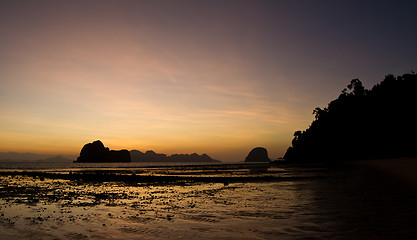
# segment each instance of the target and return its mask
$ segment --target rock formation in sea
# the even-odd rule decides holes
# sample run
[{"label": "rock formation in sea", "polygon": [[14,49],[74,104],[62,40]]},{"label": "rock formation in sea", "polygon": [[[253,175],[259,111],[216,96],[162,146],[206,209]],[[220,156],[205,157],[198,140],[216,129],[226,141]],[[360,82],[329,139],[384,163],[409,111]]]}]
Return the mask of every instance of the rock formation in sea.
[{"label": "rock formation in sea", "polygon": [[117,151],[113,150],[109,150],[109,148],[105,147],[103,143],[99,140],[98,140],[91,143],[89,143],[85,144],[80,153],[80,156],[78,157],[76,162],[130,162],[131,158],[130,154],[128,150],[121,150]]},{"label": "rock formation in sea", "polygon": [[249,152],[249,153],[245,160],[245,162],[270,162],[270,160],[268,156],[268,153],[266,149],[262,147],[257,147],[253,149]]},{"label": "rock formation in sea", "polygon": [[199,162],[221,162],[218,160],[212,159],[211,157],[206,154],[204,154],[200,155],[196,153],[190,154],[175,154],[168,156],[165,154],[157,153],[153,152],[155,151],[149,150],[144,153],[140,151],[136,150],[132,150],[130,151],[132,162],[188,162],[192,163]]}]

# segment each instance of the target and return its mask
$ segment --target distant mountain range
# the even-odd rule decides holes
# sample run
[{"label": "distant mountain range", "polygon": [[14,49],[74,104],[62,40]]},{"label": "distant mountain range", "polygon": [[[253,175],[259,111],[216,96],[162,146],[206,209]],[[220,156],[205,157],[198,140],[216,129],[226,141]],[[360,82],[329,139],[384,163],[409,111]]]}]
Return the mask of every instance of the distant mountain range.
[{"label": "distant mountain range", "polygon": [[129,151],[125,149],[119,150],[111,150],[103,144],[100,140],[93,141],[95,142],[85,144],[81,150],[80,155],[75,162],[183,162],[187,163],[204,162],[221,162],[213,159],[206,154],[199,155],[195,153],[191,154],[175,154],[168,156],[166,154],[156,153],[150,149],[144,153],[138,150],[133,150]]},{"label": "distant mountain range", "polygon": [[138,150],[133,150],[129,151],[125,149],[119,150],[111,150],[103,144],[100,140],[93,141],[95,142],[85,144],[81,150],[80,154],[76,162],[141,162],[182,162],[186,163],[205,162],[221,162],[213,159],[206,154],[199,155],[195,153],[191,154],[175,154],[168,156],[166,154],[156,153],[151,150],[147,151],[144,153]]},{"label": "distant mountain range", "polygon": [[77,157],[74,155],[60,155],[44,154],[28,153],[6,152],[0,152],[0,162],[53,162],[72,162]]},{"label": "distant mountain range", "polygon": [[[205,154],[200,155],[195,153],[191,154],[178,154],[168,155],[159,153],[149,150],[144,153],[140,151],[136,150],[130,151],[131,158],[131,162],[191,162],[189,163],[198,162],[221,162],[221,161],[213,159],[209,156]],[[0,163],[17,162],[44,162],[59,163],[57,162],[65,163],[65,162],[69,163],[74,161],[78,157],[74,155],[52,155],[44,154],[28,153],[6,152],[0,152]]]},{"label": "distant mountain range", "polygon": [[191,154],[177,154],[169,155],[159,153],[155,153],[155,152],[151,150],[147,151],[144,153],[140,151],[136,150],[131,150],[130,153],[132,162],[221,162],[221,161],[213,159],[209,156],[205,154],[200,155],[195,153]]},{"label": "distant mountain range", "polygon": [[[137,150],[132,150],[128,152],[127,150],[121,150],[126,152],[130,157],[127,162],[183,162],[187,163],[206,162],[221,162],[221,161],[213,159],[209,156],[205,154],[200,155],[196,153],[190,154],[176,154],[168,155],[160,153],[157,153],[151,150],[144,152]],[[77,159],[77,156],[73,155],[56,155],[44,154],[28,153],[6,152],[0,152],[0,163],[17,162],[40,162],[63,163],[72,162]],[[112,159],[104,159],[102,155],[95,153],[102,148],[106,149],[99,140],[94,143],[101,144],[97,151],[96,147],[92,149],[84,149],[82,152],[83,158],[78,157],[78,161],[76,162],[112,162]],[[110,151],[109,149],[108,153],[119,151]],[[90,146],[91,145],[86,144],[86,146]],[[83,159],[84,158],[88,158],[87,160]]]}]

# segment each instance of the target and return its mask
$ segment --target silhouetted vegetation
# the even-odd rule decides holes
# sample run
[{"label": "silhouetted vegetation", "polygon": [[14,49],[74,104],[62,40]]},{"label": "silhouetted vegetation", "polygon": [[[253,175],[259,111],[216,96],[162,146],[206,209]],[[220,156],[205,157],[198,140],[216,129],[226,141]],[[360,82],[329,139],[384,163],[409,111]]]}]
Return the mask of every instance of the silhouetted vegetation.
[{"label": "silhouetted vegetation", "polygon": [[306,162],[313,161],[326,161],[330,162],[363,159],[405,157],[417,156],[417,118],[415,113],[417,108],[417,76],[414,72],[396,77],[388,74],[381,83],[376,85],[370,90],[366,90],[359,79],[353,79],[349,85],[344,89],[337,99],[330,102],[326,108],[322,109],[318,107],[314,109],[315,119],[306,131],[295,131],[291,146],[287,151],[284,158],[290,161]]}]

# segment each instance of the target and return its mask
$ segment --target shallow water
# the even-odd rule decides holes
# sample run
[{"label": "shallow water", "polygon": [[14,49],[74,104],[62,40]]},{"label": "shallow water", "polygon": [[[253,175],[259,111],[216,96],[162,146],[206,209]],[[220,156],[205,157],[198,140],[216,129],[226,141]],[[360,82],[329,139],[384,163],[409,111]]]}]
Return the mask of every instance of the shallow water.
[{"label": "shallow water", "polygon": [[[162,166],[174,166],[189,165],[190,163],[182,162],[139,162],[103,163],[89,163],[67,162],[47,162],[25,161],[19,162],[0,162],[0,170],[39,170],[62,169],[83,169],[87,168],[92,169],[98,169],[121,168],[133,168],[153,166],[153,167]],[[215,162],[209,163],[204,162],[200,163],[192,163],[190,164],[196,165],[212,165],[219,164]]]},{"label": "shallow water", "polygon": [[264,172],[253,172],[243,169],[234,169],[218,171],[210,170],[164,168],[160,169],[141,169],[141,174],[180,175],[192,176],[271,176],[280,177],[270,181],[246,181],[225,183],[207,182],[134,183],[130,182],[95,182],[43,179],[21,175],[13,176],[4,175],[0,179],[0,237],[27,239],[182,239],[190,238],[207,239],[417,239],[417,213],[415,188],[400,180],[366,167],[354,165],[346,165],[334,167],[291,167],[287,166],[273,167]]}]

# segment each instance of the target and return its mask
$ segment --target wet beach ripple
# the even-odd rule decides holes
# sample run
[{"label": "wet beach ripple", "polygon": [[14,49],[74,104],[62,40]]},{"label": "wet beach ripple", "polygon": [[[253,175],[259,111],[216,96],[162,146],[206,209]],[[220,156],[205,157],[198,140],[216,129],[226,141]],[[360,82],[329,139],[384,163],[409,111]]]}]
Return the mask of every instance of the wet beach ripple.
[{"label": "wet beach ripple", "polygon": [[28,171],[10,170],[0,172],[0,232],[13,239],[107,239],[175,239],[194,238],[217,239],[298,239],[306,238],[319,239],[392,239],[416,237],[417,212],[414,206],[416,196],[412,188],[397,180],[384,177],[379,172],[356,166],[343,167],[311,166],[282,166],[272,165],[266,170],[256,171],[246,168],[209,168],[205,171],[204,167],[169,167],[126,169],[85,169]]}]

